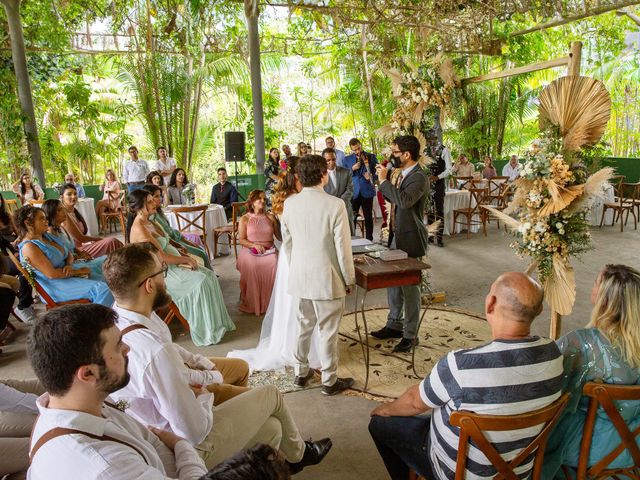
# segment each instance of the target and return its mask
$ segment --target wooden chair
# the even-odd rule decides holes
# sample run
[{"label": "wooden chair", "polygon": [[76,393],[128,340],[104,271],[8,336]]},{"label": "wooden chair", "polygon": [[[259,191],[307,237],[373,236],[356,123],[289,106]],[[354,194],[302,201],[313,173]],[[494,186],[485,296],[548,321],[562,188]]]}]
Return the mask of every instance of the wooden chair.
[{"label": "wooden chair", "polygon": [[[484,235],[487,236],[486,227],[487,217],[486,210],[482,208],[482,205],[486,204],[486,200],[488,189],[483,189],[469,188],[469,203],[467,208],[455,209],[453,213],[453,226],[451,232],[455,233],[457,224],[466,225],[467,231],[467,238],[470,238],[471,226],[478,226],[482,225]],[[458,219],[459,216],[464,216],[464,221],[459,223]]]},{"label": "wooden chair", "polygon": [[195,206],[181,206],[170,209],[176,216],[179,233],[186,234],[195,235],[199,236],[209,257],[211,256],[207,243],[207,237],[206,214],[209,205],[199,205]]},{"label": "wooden chair", "polygon": [[361,232],[361,237],[364,238],[365,236],[365,221],[363,216],[359,214],[358,214],[356,218],[355,219],[355,224],[356,228],[359,228]]},{"label": "wooden chair", "polygon": [[232,202],[232,222],[233,232],[232,237],[234,250],[234,254],[237,260],[238,229],[238,223],[240,218],[246,211],[246,202]]},{"label": "wooden chair", "polygon": [[[495,479],[514,480],[520,479],[514,470],[530,457],[530,455],[535,454],[534,464],[531,479],[540,480],[545,447],[550,433],[558,421],[569,397],[568,393],[564,395],[548,406],[535,411],[517,415],[483,415],[465,411],[453,411],[450,418],[451,425],[460,428],[455,480],[461,480],[465,478],[468,448],[470,441],[482,452],[496,469],[498,473]],[[535,427],[542,425],[542,429],[538,435],[510,461],[506,462],[483,433],[487,431],[509,431]]]},{"label": "wooden chair", "polygon": [[[34,277],[32,279],[34,288],[43,300],[47,310],[62,306],[62,305],[82,303],[92,303],[89,299],[83,298],[73,300],[65,302],[55,302]],[[26,270],[12,252],[6,251],[10,259],[14,264],[20,273],[27,279],[31,278],[28,271]]]},{"label": "wooden chair", "polygon": [[[607,210],[613,210],[613,216],[612,227],[619,219],[621,232],[623,232],[624,225],[627,223],[630,212],[634,219],[634,227],[637,231],[638,216],[636,210],[640,201],[640,182],[634,183],[626,183],[622,182],[618,185],[614,202],[605,202],[603,205],[603,210],[600,225],[602,227]],[[631,191],[631,196],[626,198],[624,194],[627,191]],[[625,220],[621,217],[626,213]]]},{"label": "wooden chair", "polygon": [[453,176],[452,179],[453,188],[456,189],[466,189],[470,187],[470,183],[474,180],[474,176]]},{"label": "wooden chair", "polygon": [[18,201],[15,199],[6,199],[4,200],[5,204],[5,207],[9,215],[13,215],[19,208],[18,205]]},{"label": "wooden chair", "polygon": [[[615,404],[615,400],[635,400],[640,401],[640,385],[628,386],[589,382],[583,388],[583,395],[590,398],[584,425],[577,474],[577,480],[613,478],[618,479],[625,478],[640,479],[640,449],[637,444],[637,439],[640,435],[640,426],[632,432],[620,414]],[[595,465],[588,467],[588,461],[590,453],[597,413],[599,406],[605,411],[621,438],[621,443],[616,446],[611,444],[611,450]],[[628,450],[633,460],[634,466],[626,468],[607,468],[624,450]]]},{"label": "wooden chair", "polygon": [[119,222],[123,235],[125,235],[126,229],[124,215],[124,210],[126,209],[125,200],[125,192],[121,191],[115,198],[114,192],[109,192],[109,196],[111,200],[118,200],[118,207],[114,210],[105,210],[100,216],[100,226],[101,230],[106,232],[107,224],[109,227],[109,231],[111,234],[111,227],[117,225],[116,221]]},{"label": "wooden chair", "polygon": [[490,179],[488,186],[489,190],[487,199],[490,204],[498,205],[504,190],[505,185],[509,186],[508,180],[509,176],[497,176]]},{"label": "wooden chair", "polygon": [[46,200],[40,200],[30,199],[32,200],[28,200],[27,203],[34,206],[42,206],[45,201]]},{"label": "wooden chair", "polygon": [[190,327],[188,322],[183,316],[179,310],[176,304],[172,301],[167,308],[163,320],[168,326],[174,319],[178,320],[187,332],[190,332]]}]

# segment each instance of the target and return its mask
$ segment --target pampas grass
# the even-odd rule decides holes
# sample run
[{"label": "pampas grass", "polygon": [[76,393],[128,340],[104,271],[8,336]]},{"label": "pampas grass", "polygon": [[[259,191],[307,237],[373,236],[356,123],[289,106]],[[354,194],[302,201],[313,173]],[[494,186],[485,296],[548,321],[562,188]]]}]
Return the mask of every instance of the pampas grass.
[{"label": "pampas grass", "polygon": [[563,149],[567,151],[577,151],[584,146],[593,145],[602,137],[611,114],[611,102],[609,94],[603,83],[590,77],[568,76],[556,80],[544,89],[540,96],[539,121],[541,130],[545,129],[551,124],[559,127],[560,134],[563,139]]}]

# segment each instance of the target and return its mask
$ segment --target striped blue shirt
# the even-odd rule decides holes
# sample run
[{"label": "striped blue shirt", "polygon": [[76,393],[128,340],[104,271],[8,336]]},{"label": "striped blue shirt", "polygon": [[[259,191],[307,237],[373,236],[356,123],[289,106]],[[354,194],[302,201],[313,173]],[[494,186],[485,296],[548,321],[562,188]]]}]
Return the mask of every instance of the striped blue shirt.
[{"label": "striped blue shirt", "polygon": [[[420,394],[424,403],[433,408],[430,435],[430,458],[434,472],[440,480],[454,480],[460,429],[449,424],[450,413],[455,410],[466,410],[481,414],[500,415],[511,415],[534,411],[548,405],[558,399],[561,394],[563,367],[562,353],[551,339],[536,337],[514,340],[497,340],[477,348],[453,351],[438,361],[431,373],[420,385]],[[543,424],[532,428],[499,432],[485,432],[486,436],[505,460],[510,462],[541,431]],[[481,451],[470,442],[468,452],[466,480],[481,480],[493,478],[498,473]],[[534,453],[514,470],[520,478],[528,477],[533,467]]]}]

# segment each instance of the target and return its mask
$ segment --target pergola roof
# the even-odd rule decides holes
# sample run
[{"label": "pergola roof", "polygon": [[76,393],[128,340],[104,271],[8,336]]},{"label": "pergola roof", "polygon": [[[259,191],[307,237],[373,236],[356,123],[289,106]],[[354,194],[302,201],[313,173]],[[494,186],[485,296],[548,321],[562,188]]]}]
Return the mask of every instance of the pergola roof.
[{"label": "pergola roof", "polygon": [[300,1],[262,0],[260,5],[317,11],[332,18],[336,24],[345,26],[370,25],[370,31],[379,25],[401,29],[413,28],[426,40],[432,39],[439,49],[450,52],[476,52],[492,54],[499,53],[502,35],[496,33],[495,24],[526,15],[536,23],[536,27],[510,32],[507,36],[516,36],[635,5],[640,4],[640,0],[304,0]]}]

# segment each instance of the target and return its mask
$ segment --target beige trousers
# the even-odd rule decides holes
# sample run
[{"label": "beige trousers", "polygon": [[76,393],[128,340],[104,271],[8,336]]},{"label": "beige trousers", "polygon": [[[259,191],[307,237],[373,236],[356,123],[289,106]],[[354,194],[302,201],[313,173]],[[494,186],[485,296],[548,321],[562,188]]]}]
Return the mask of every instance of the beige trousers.
[{"label": "beige trousers", "polygon": [[[6,412],[0,412],[0,477],[11,474],[10,479],[26,479],[26,471],[29,465],[28,457],[29,445],[29,439],[33,425],[36,419],[36,415],[24,414],[17,414]],[[0,382],[25,393],[32,393],[39,396],[45,391],[37,379],[28,380],[0,380]]]},{"label": "beige trousers", "polygon": [[306,376],[309,370],[308,355],[310,347],[312,333],[317,322],[319,328],[320,342],[318,354],[322,370],[322,384],[331,387],[337,379],[338,356],[338,347],[337,342],[340,322],[344,311],[345,296],[337,299],[327,300],[319,300],[299,299],[298,310],[299,337],[295,355],[296,363],[294,368],[296,376]]},{"label": "beige trousers", "polygon": [[226,401],[236,396],[249,390],[248,384],[249,372],[249,366],[247,362],[241,359],[212,357],[208,359],[213,362],[222,375],[224,382],[223,384],[212,384],[207,386],[207,390],[214,394],[214,405],[217,406]]},{"label": "beige trousers", "polygon": [[288,461],[297,462],[301,460],[305,449],[305,444],[289,411],[282,396],[275,386],[265,385],[248,391],[225,402],[214,409],[214,421],[213,428],[201,444],[196,447],[209,470],[242,449],[250,448],[260,443],[267,444],[282,452]]}]

